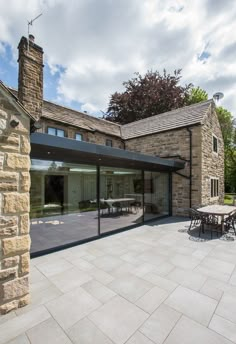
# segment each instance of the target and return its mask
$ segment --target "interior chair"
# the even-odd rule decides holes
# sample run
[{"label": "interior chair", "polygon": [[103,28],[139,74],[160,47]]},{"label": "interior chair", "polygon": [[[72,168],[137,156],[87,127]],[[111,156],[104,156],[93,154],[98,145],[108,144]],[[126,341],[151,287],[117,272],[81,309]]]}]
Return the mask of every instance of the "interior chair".
[{"label": "interior chair", "polygon": [[110,207],[108,203],[104,201],[100,201],[100,205],[101,215],[105,215],[103,214],[106,213],[107,210],[107,213],[109,213]]},{"label": "interior chair", "polygon": [[115,202],[113,203],[112,204],[112,208],[115,208],[116,212],[121,212],[122,214],[122,207],[120,202]]},{"label": "interior chair", "polygon": [[129,205],[131,209],[131,212],[135,214],[137,214],[138,211],[141,206],[141,202],[137,201],[133,201],[135,202],[131,202]]}]

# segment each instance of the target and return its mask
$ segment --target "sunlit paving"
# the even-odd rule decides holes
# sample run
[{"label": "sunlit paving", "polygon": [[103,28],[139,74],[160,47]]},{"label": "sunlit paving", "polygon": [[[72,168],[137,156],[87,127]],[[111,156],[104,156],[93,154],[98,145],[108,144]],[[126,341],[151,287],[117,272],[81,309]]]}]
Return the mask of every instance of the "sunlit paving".
[{"label": "sunlit paving", "polygon": [[32,298],[30,305],[12,312],[0,319],[0,343],[21,343],[33,340],[42,343],[49,342],[53,344],[58,337],[62,343],[124,343],[171,344],[184,343],[187,337],[187,343],[195,343],[196,338],[200,338],[202,343],[213,343],[228,344],[235,342],[236,324],[236,246],[235,235],[232,230],[222,236],[206,231],[199,237],[199,228],[196,222],[190,229],[190,221],[183,218],[171,217],[137,227],[127,231],[40,257],[31,260],[30,286]]}]

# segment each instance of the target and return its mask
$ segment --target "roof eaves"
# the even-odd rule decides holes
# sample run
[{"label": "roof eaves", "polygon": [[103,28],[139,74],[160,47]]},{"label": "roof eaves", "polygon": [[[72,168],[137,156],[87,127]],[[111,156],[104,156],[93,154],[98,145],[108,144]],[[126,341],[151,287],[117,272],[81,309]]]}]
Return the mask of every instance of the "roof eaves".
[{"label": "roof eaves", "polygon": [[53,120],[54,122],[63,123],[69,126],[76,127],[74,128],[78,128],[89,131],[93,133],[97,132],[121,139],[122,139],[121,133],[120,135],[119,135],[106,131],[99,130],[99,129],[88,126],[84,126],[79,124],[72,123],[68,121],[64,120],[64,121],[60,119],[56,119],[49,116],[46,116],[44,112],[41,117],[46,119],[49,120]]},{"label": "roof eaves", "polygon": [[50,107],[50,105],[62,108],[66,110],[73,111],[73,113],[79,114],[85,116],[86,116],[93,119],[97,121],[103,121],[110,124],[120,127],[121,127],[121,125],[117,123],[112,122],[101,118],[96,117],[87,113],[81,112],[69,107],[64,106],[54,102],[49,101],[44,99],[43,101],[44,103],[48,103]]},{"label": "roof eaves", "polygon": [[158,131],[150,132],[141,134],[139,133],[135,134],[131,136],[122,136],[122,139],[126,141],[129,140],[139,137],[142,137],[149,136],[157,134],[171,131],[184,129],[186,128],[190,128],[195,126],[199,126],[203,124],[200,121],[195,123],[185,125],[178,127],[171,128],[165,129]]}]

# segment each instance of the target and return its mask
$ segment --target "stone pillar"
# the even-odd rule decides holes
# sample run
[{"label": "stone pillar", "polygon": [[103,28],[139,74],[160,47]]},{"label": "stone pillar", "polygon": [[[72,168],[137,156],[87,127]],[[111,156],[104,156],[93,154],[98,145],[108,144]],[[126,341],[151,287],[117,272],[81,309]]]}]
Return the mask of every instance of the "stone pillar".
[{"label": "stone pillar", "polygon": [[[29,252],[30,248],[29,223],[29,199],[30,177],[29,173],[30,161],[29,155],[30,151],[30,143],[29,139],[30,125],[30,119],[25,115],[18,113],[10,100],[0,93],[0,314],[4,314],[12,310],[25,305],[29,303],[29,272],[30,256]],[[17,127],[13,128],[14,124]],[[11,121],[14,120],[15,124]]]}]

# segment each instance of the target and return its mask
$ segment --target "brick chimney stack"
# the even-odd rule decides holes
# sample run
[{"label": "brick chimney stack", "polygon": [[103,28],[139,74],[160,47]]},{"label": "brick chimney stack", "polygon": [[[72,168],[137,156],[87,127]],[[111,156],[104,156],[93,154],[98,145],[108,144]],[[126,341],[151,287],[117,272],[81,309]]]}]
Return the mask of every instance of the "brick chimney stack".
[{"label": "brick chimney stack", "polygon": [[42,114],[43,96],[43,49],[39,46],[34,43],[34,36],[29,34],[29,39],[22,37],[18,46],[19,52],[18,63],[19,63],[18,86],[18,97],[20,101],[29,112],[33,116],[38,120],[39,120]]}]

